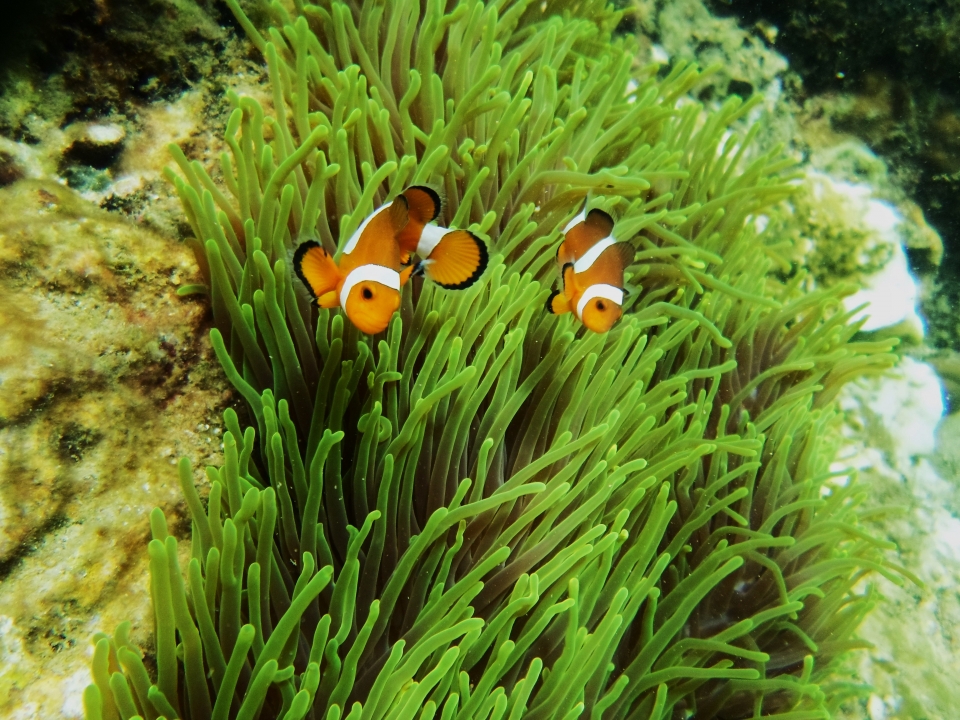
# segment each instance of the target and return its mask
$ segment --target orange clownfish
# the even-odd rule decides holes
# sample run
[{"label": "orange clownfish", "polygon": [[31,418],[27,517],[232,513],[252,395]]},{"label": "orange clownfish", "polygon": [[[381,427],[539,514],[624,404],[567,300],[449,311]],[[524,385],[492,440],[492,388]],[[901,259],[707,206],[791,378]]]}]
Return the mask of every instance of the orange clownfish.
[{"label": "orange clownfish", "polygon": [[428,186],[411,186],[402,195],[407,203],[409,220],[397,235],[402,262],[407,263],[411,254],[417,254],[421,259],[415,270],[415,274],[424,274],[445,289],[464,289],[474,284],[484,271],[488,263],[488,253],[485,243],[468,230],[453,230],[432,224],[441,213],[442,203],[440,195]]},{"label": "orange clownfish", "polygon": [[407,207],[402,197],[378,209],[365,220],[349,239],[340,258],[339,266],[319,243],[311,240],[300,244],[294,256],[294,267],[297,274],[311,292],[318,306],[325,308],[342,307],[349,319],[364,333],[375,334],[385,330],[393,313],[400,307],[400,289],[409,279],[415,267],[402,268],[396,234],[407,222]]},{"label": "orange clownfish", "polygon": [[555,315],[571,312],[590,330],[600,333],[607,332],[622,315],[624,270],[633,261],[634,249],[629,243],[616,241],[612,235],[614,220],[605,212],[597,208],[587,212],[585,208],[564,227],[564,239],[558,248],[557,261],[562,273],[563,291],[553,291],[547,301],[547,310]]}]

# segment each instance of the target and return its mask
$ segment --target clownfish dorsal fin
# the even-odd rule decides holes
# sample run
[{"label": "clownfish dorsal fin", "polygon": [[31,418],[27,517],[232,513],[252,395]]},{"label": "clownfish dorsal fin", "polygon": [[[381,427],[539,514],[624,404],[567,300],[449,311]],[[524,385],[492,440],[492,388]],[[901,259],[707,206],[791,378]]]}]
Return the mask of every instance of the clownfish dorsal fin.
[{"label": "clownfish dorsal fin", "polygon": [[566,313],[571,311],[570,301],[564,294],[557,290],[553,290],[547,299],[546,304],[546,310],[552,314],[558,315]]},{"label": "clownfish dorsal fin", "polygon": [[584,222],[586,226],[590,228],[594,231],[598,238],[602,238],[611,234],[614,226],[614,220],[609,214],[599,208],[595,208],[587,212]]},{"label": "clownfish dorsal fin", "polygon": [[586,213],[584,219],[569,226],[565,229],[564,242],[565,249],[571,261],[576,261],[588,254],[597,243],[610,236],[614,224],[612,218],[602,210],[594,209]]},{"label": "clownfish dorsal fin", "polygon": [[453,290],[464,289],[473,285],[486,269],[489,258],[487,248],[484,242],[474,234],[466,230],[451,230],[445,234],[430,252],[429,257],[421,261],[418,266],[425,275],[442,287]]},{"label": "clownfish dorsal fin", "polygon": [[437,219],[442,212],[443,202],[441,195],[433,188],[423,185],[418,185],[407,188],[402,194],[408,203],[410,219],[420,224],[426,224]]},{"label": "clownfish dorsal fin", "polygon": [[410,218],[409,208],[407,199],[401,194],[394,199],[387,210],[388,211],[392,226],[395,234],[400,232],[407,224]]},{"label": "clownfish dorsal fin", "polygon": [[332,257],[327,252],[317,241],[310,240],[301,244],[295,252],[293,260],[295,272],[316,300],[335,289],[340,279],[340,272]]}]

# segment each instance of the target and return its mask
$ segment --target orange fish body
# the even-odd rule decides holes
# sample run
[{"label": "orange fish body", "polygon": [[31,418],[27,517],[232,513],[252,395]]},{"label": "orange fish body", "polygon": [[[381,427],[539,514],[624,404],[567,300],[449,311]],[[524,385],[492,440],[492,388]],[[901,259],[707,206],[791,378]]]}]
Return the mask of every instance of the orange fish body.
[{"label": "orange fish body", "polygon": [[557,260],[562,272],[563,292],[554,291],[548,299],[547,308],[552,314],[571,312],[590,330],[600,333],[607,332],[622,315],[624,271],[633,259],[634,253],[632,246],[627,243],[617,242],[612,235],[613,219],[600,209],[585,210],[572,219],[564,229],[564,239],[558,249]]},{"label": "orange fish body", "polygon": [[311,292],[319,306],[327,308],[342,307],[349,319],[362,331],[369,334],[376,334],[385,330],[393,314],[400,307],[400,289],[407,282],[414,268],[402,268],[400,251],[395,235],[407,222],[406,200],[401,196],[369,215],[346,243],[338,265],[317,241],[307,241],[299,246],[294,257],[294,266],[298,275]]}]

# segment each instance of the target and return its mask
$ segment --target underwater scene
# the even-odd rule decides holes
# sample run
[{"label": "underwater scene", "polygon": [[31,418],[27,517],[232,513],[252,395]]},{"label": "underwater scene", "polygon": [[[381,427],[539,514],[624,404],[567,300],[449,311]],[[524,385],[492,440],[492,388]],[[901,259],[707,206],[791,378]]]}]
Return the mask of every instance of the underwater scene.
[{"label": "underwater scene", "polygon": [[0,719],[241,720],[955,720],[960,705],[960,0],[46,0],[9,9],[0,40]]}]

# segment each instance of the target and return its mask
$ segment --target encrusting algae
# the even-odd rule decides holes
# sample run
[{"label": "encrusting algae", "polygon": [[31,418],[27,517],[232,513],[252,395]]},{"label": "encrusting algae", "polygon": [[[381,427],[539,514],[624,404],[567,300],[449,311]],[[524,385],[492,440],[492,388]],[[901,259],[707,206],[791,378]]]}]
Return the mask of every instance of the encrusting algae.
[{"label": "encrusting algae", "polygon": [[[889,342],[852,342],[857,329],[839,303],[846,286],[804,294],[801,276],[782,283],[772,271],[787,263],[779,238],[757,233],[752,218],[791,193],[792,161],[751,149],[758,122],[743,137],[730,129],[756,105],[733,97],[711,114],[686,99],[702,75],[681,64],[659,79],[656,67],[636,68],[634,39],[613,34],[622,14],[601,2],[382,2],[264,5],[269,25],[258,29],[233,0],[228,4],[268,64],[273,108],[232,94],[225,151],[215,171],[171,148],[181,173],[168,173],[181,197],[208,285],[184,290],[209,293],[216,328],[210,338],[226,373],[249,407],[250,428],[230,409],[225,414],[224,465],[205,469],[212,488],[204,506],[189,461],[180,462],[180,479],[193,522],[190,558],[185,568],[161,511],[153,511],[149,549],[156,641],[149,660],[128,639],[128,626],[96,639],[92,683],[83,695],[88,719],[104,718],[673,718],[824,718],[854,690],[829,684],[830,662],[859,643],[852,634],[872,602],[852,589],[871,570],[897,579],[880,543],[858,529],[859,488],[829,484],[838,418],[832,401],[846,380],[890,366]],[[459,293],[413,278],[383,334],[365,336],[336,308],[316,308],[289,264],[302,241],[342,253],[363,219],[413,185],[443,190],[446,224],[469,232],[490,250],[487,270]],[[620,319],[604,334],[546,312],[562,232],[590,196],[590,206],[616,218],[616,238],[632,246]]]}]

